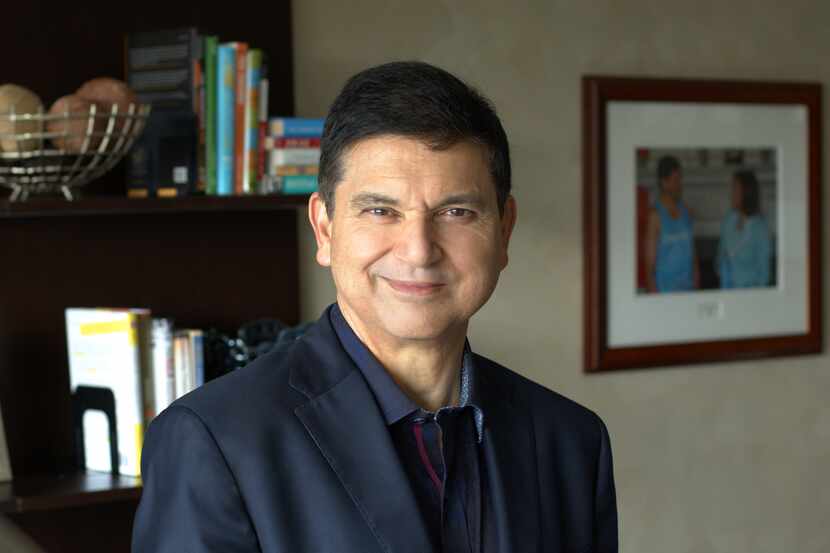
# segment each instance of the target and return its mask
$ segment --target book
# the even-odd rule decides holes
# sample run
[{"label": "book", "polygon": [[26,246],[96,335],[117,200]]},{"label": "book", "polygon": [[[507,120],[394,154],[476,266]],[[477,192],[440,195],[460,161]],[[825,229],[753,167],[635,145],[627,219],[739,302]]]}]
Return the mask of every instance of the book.
[{"label": "book", "polygon": [[70,388],[73,393],[81,386],[105,391],[113,397],[115,408],[118,467],[112,467],[110,461],[110,434],[106,417],[101,412],[86,410],[82,419],[84,439],[85,469],[111,472],[140,477],[140,456],[146,419],[152,410],[152,400],[145,391],[153,389],[149,332],[151,316],[147,309],[67,308],[65,312],[70,379]]},{"label": "book", "polygon": [[266,171],[265,138],[267,134],[268,122],[268,103],[269,87],[268,68],[264,54],[261,70],[258,113],[258,127],[257,170],[255,191],[262,194],[263,181]]},{"label": "book", "polygon": [[193,60],[201,57],[201,40],[195,27],[180,28],[128,33],[126,37],[126,71],[127,83],[141,103],[149,103],[156,109],[160,108],[176,110],[191,109],[193,105],[194,85]]},{"label": "book", "polygon": [[277,137],[322,137],[325,119],[320,118],[279,117],[278,117],[274,117],[269,120],[269,135]]},{"label": "book", "polygon": [[202,330],[194,329],[187,330],[190,342],[190,346],[193,375],[193,385],[194,389],[205,384],[205,367],[204,344],[204,334]]},{"label": "book", "polygon": [[217,144],[216,121],[217,79],[216,73],[218,37],[214,35],[205,36],[204,51],[205,101],[205,154],[206,176],[206,193],[214,196],[217,192]]},{"label": "book", "polygon": [[265,141],[264,148],[268,150],[283,148],[320,148],[321,142],[320,137],[308,137],[304,138],[298,137],[284,137],[266,136]]},{"label": "book", "polygon": [[205,108],[205,82],[203,66],[203,59],[194,59],[193,64],[195,93],[193,106],[198,128],[197,135],[196,164],[197,171],[194,190],[199,193],[205,193],[206,189],[206,151],[205,133],[206,129]]},{"label": "book", "polygon": [[197,329],[176,329],[173,334],[174,346],[174,358],[176,389],[176,399],[204,384],[205,380],[204,349],[204,332]]},{"label": "book", "polygon": [[319,165],[276,165],[270,169],[269,175],[272,176],[307,175],[318,175],[319,169]]},{"label": "book", "polygon": [[8,449],[6,441],[2,413],[2,407],[0,404],[0,483],[12,480],[12,472]]},{"label": "book", "polygon": [[242,193],[249,194],[256,190],[257,174],[257,164],[260,103],[259,99],[261,78],[262,60],[263,56],[262,51],[257,49],[249,49],[248,54],[246,80],[247,99],[245,107],[245,123],[244,164]]},{"label": "book", "polygon": [[242,195],[244,190],[244,180],[246,161],[245,143],[247,132],[246,105],[248,101],[247,88],[247,72],[248,44],[240,41],[236,46],[236,60],[234,118],[234,177],[233,190],[235,195]]},{"label": "book", "polygon": [[218,46],[217,53],[216,81],[217,91],[216,114],[217,170],[217,195],[232,195],[234,188],[234,158],[235,136],[234,116],[235,108],[236,47],[236,43],[223,43]]},{"label": "book", "polygon": [[136,32],[126,35],[126,81],[140,102],[153,105],[143,131],[127,155],[127,196],[134,198],[188,195],[197,187],[198,175],[197,151],[199,139],[198,119],[195,110],[199,76],[194,62],[202,57],[202,41],[196,28],[189,27],[146,32]]},{"label": "book", "polygon": [[318,185],[317,175],[287,175],[289,176],[278,177],[280,180],[279,191],[283,194],[289,195],[300,194],[310,194],[317,191]]},{"label": "book", "polygon": [[175,373],[173,349],[173,321],[165,318],[153,318],[152,323],[152,349],[153,361],[152,365],[154,389],[154,417],[159,414],[175,400]]},{"label": "book", "polygon": [[192,388],[192,379],[190,370],[191,364],[189,356],[189,339],[186,333],[176,329],[173,336],[174,350],[175,391],[175,395],[177,399],[189,392]]},{"label": "book", "polygon": [[320,148],[277,148],[269,151],[269,167],[272,168],[279,165],[315,165],[319,164],[320,156]]}]

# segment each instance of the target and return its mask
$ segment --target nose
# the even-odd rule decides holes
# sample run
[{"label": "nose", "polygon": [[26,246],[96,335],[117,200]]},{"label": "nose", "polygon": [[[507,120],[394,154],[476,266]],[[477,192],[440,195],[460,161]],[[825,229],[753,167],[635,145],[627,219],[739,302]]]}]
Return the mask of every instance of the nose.
[{"label": "nose", "polygon": [[442,255],[441,249],[436,240],[435,231],[430,217],[416,217],[404,222],[397,230],[398,234],[395,246],[395,256],[399,259],[414,267],[427,267],[433,265],[441,259]]}]

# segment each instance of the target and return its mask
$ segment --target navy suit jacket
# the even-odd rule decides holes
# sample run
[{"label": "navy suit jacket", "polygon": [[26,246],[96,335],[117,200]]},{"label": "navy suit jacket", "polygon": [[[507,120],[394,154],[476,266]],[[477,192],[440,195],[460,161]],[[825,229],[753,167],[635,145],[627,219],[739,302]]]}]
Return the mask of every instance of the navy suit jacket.
[{"label": "navy suit jacket", "polygon": [[[265,355],[246,367],[211,382],[180,399],[153,420],[147,432],[141,462],[144,488],[133,529],[133,553],[251,553],[255,552],[428,553],[431,547],[425,526],[381,412],[362,374],[342,348],[326,314],[286,351]],[[617,553],[617,515],[609,438],[603,422],[591,411],[479,355],[473,358],[485,422],[482,447],[500,552]]]}]

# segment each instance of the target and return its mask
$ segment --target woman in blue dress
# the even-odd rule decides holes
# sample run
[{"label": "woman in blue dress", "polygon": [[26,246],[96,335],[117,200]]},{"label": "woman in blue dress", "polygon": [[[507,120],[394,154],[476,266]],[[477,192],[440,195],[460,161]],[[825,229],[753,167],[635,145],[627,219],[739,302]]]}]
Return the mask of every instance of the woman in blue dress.
[{"label": "woman in blue dress", "polygon": [[725,289],[770,286],[771,237],[767,224],[760,212],[760,191],[758,181],[753,171],[738,171],[733,177],[732,190],[731,209],[722,223],[716,262],[716,267],[720,280],[720,286]]}]

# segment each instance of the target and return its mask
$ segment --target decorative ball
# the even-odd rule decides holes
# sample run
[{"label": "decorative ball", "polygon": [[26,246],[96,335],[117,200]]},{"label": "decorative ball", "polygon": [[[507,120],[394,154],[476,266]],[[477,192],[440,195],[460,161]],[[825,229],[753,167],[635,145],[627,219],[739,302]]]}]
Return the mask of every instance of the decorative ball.
[{"label": "decorative ball", "polygon": [[[89,115],[92,102],[76,95],[67,95],[57,100],[50,108],[49,115],[58,117],[48,121],[47,128],[50,133],[60,133],[61,135],[51,139],[55,146],[70,153],[79,153],[82,149],[89,127]],[[91,135],[87,147],[87,151],[97,148],[101,138],[100,135]],[[92,133],[101,133],[104,124],[102,119],[96,118],[92,129]]]},{"label": "decorative ball", "polygon": [[[43,105],[39,97],[33,92],[21,86],[13,84],[0,85],[0,135],[11,134],[34,133],[40,132],[40,123],[36,121],[10,121],[7,116],[12,110],[16,114],[35,114],[43,111]],[[7,152],[23,152],[38,149],[40,141],[36,138],[20,140],[12,137],[5,137],[0,140],[0,150]]]},{"label": "decorative ball", "polygon": [[[136,104],[138,103],[137,97],[131,89],[122,81],[116,79],[105,77],[101,77],[87,81],[76,91],[75,95],[86,100],[96,103],[105,113],[109,113],[113,105],[118,105],[118,114],[121,115],[126,113],[131,103]],[[115,131],[120,130],[123,126],[125,119],[119,116],[116,120]]]}]

